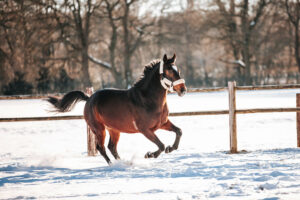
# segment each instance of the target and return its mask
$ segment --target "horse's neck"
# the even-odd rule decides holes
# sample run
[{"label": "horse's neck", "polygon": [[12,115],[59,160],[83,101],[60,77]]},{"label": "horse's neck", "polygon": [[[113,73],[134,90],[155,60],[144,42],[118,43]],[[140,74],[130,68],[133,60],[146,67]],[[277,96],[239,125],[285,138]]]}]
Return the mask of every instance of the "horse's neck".
[{"label": "horse's neck", "polygon": [[149,98],[149,101],[155,102],[156,105],[160,107],[165,105],[166,103],[166,99],[167,91],[161,86],[159,74],[158,73],[154,75],[151,85],[150,83],[147,90],[147,98]]},{"label": "horse's neck", "polygon": [[161,86],[160,79],[159,71],[158,70],[152,75],[151,79],[146,82],[144,82],[145,85],[134,86],[134,87],[128,90],[129,97],[130,97],[134,104],[139,105],[145,107],[148,111],[148,109],[155,110],[161,110],[166,104],[166,99],[167,91]]}]

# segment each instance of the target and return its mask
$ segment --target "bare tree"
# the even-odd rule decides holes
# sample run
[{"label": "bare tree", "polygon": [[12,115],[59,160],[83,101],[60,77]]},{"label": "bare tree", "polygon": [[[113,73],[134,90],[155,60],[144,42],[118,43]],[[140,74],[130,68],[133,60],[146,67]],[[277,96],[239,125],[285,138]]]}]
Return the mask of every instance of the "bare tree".
[{"label": "bare tree", "polygon": [[123,14],[124,15],[120,16],[122,22],[123,34],[123,41],[124,45],[123,48],[124,52],[124,56],[123,63],[125,71],[124,75],[125,77],[125,83],[126,87],[127,87],[133,83],[132,77],[131,60],[133,55],[137,48],[141,43],[145,35],[146,31],[146,29],[154,24],[153,20],[142,19],[138,19],[138,16],[129,14],[132,13],[132,7],[135,6],[139,6],[137,5],[133,5],[138,1],[136,0],[123,0],[122,7],[123,5]]},{"label": "bare tree", "polygon": [[[240,81],[243,81],[243,83],[248,85],[252,84],[251,75],[251,59],[253,55],[253,52],[251,52],[251,46],[253,38],[253,33],[262,16],[267,3],[265,0],[260,0],[253,6],[253,10],[250,9],[250,4],[248,0],[244,0],[239,3],[236,3],[235,0],[230,0],[229,9],[226,9],[226,6],[224,2],[220,0],[215,0],[215,2],[218,7],[221,16],[222,16],[220,25],[223,35],[222,40],[227,43],[230,47],[234,58],[237,61],[241,60],[242,56],[243,65],[238,65],[237,71]],[[241,71],[240,67],[245,68],[244,72],[244,76],[241,75]]]},{"label": "bare tree", "polygon": [[298,66],[298,70],[300,73],[300,2],[299,0],[293,1],[285,0],[286,13],[287,13],[289,21],[292,25],[294,30],[294,44],[295,56],[296,62]]},{"label": "bare tree", "polygon": [[[69,56],[71,56],[75,62],[80,63],[82,75],[82,82],[84,86],[91,86],[91,80],[89,72],[89,59],[88,52],[90,43],[91,21],[92,16],[95,10],[100,6],[101,2],[95,2],[91,0],[84,1],[76,0],[65,0],[60,9],[58,14],[63,15],[63,21],[68,20],[65,22],[59,21],[63,30],[61,32],[61,36],[68,52]],[[61,20],[59,17],[57,20]]]},{"label": "bare tree", "polygon": [[105,17],[107,18],[110,26],[111,32],[111,34],[110,39],[108,44],[109,58],[109,63],[105,62],[90,55],[89,54],[89,59],[94,63],[103,68],[109,71],[113,75],[117,87],[122,87],[123,85],[122,73],[121,73],[120,69],[117,65],[116,60],[117,41],[119,36],[117,31],[118,27],[118,21],[121,19],[117,16],[116,15],[116,11],[115,13],[116,7],[120,5],[120,0],[115,1],[113,2],[108,0],[104,0],[103,10],[98,10],[98,16],[101,20]]},{"label": "bare tree", "polygon": [[[3,74],[7,79],[12,79],[16,70],[24,73],[33,71],[34,72],[38,71],[38,68],[45,65],[45,61],[46,57],[50,56],[50,52],[52,36],[55,31],[55,23],[52,14],[47,12],[47,8],[48,4],[45,4],[39,1],[27,0],[29,1],[5,1],[1,2],[0,33],[2,40],[0,47],[5,63],[5,67],[2,68]],[[28,73],[29,79],[35,78],[35,73]]]},{"label": "bare tree", "polygon": [[[114,78],[117,86],[126,88],[130,86],[133,82],[132,77],[132,68],[131,63],[132,57],[137,49],[140,45],[147,34],[146,29],[154,24],[152,20],[143,19],[139,19],[132,10],[134,6],[140,6],[137,4],[138,0],[130,0],[132,1],[124,0],[116,0],[114,1],[104,0],[104,11],[99,10],[100,14],[98,14],[101,19],[106,18],[110,27],[110,36],[108,44],[109,58],[109,63],[105,62],[90,55],[90,60],[99,66],[105,69],[110,71]],[[123,60],[123,62],[116,62],[117,58],[119,60]],[[117,51],[119,54],[115,55]]]}]

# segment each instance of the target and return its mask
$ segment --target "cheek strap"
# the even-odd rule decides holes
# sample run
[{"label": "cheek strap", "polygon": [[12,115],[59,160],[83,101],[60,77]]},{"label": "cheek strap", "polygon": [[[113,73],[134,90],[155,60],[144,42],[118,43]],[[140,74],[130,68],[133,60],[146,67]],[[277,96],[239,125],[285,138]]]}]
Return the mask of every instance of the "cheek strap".
[{"label": "cheek strap", "polygon": [[173,82],[165,77],[163,75],[163,61],[160,62],[160,67],[159,72],[161,76],[162,74],[161,78],[162,77],[160,81],[162,86],[162,87],[171,92],[175,92],[174,91],[173,87],[180,84],[184,84],[185,82],[185,80],[183,79],[179,79]]}]

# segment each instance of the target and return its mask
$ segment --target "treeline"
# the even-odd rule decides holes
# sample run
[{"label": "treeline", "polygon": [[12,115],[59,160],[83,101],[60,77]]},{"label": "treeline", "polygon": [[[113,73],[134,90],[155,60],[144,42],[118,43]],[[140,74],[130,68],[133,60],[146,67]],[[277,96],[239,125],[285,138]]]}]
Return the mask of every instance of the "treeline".
[{"label": "treeline", "polygon": [[177,53],[177,63],[189,87],[200,87],[225,86],[229,80],[236,80],[241,85],[285,84],[300,83],[299,77],[300,67],[300,0],[259,0],[255,1],[241,0],[214,0],[206,2],[191,0],[172,1],[126,0],[32,0],[1,0],[0,8],[0,94],[20,94],[62,92],[77,89],[82,89],[92,85],[96,88],[110,87],[127,88],[139,78],[144,66],[153,59],[161,58],[164,53],[170,54]]}]

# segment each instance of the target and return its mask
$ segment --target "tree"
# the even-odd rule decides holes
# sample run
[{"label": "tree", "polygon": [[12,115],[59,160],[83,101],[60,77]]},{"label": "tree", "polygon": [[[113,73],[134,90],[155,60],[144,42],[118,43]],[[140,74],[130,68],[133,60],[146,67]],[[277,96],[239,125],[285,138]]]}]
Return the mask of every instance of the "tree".
[{"label": "tree", "polygon": [[113,76],[115,80],[115,86],[118,87],[123,87],[123,81],[122,74],[118,68],[119,68],[116,63],[116,55],[118,36],[119,38],[118,31],[117,33],[118,26],[117,21],[118,23],[119,19],[116,15],[116,7],[119,6],[120,0],[112,2],[108,0],[104,0],[103,11],[101,10],[98,11],[98,15],[100,19],[103,19],[103,15],[106,15],[105,16],[108,20],[109,26],[110,24],[111,34],[110,39],[108,44],[109,58],[109,63],[105,62],[90,55],[89,58],[92,62],[105,69],[109,71]]},{"label": "tree", "polygon": [[75,80],[69,77],[65,69],[63,68],[61,68],[58,75],[60,75],[54,79],[54,85],[55,91],[64,92],[69,92],[70,90],[74,90],[76,85],[78,81]]},{"label": "tree", "polygon": [[92,16],[94,12],[99,6],[100,3],[95,3],[91,0],[84,1],[78,0],[65,0],[58,11],[61,16],[57,17],[57,20],[60,25],[61,31],[61,38],[66,48],[68,55],[72,58],[72,62],[79,63],[81,68],[82,76],[82,82],[84,86],[91,86],[91,80],[89,72],[89,54],[88,52],[90,43],[91,21]]},{"label": "tree", "polygon": [[42,94],[47,92],[50,91],[51,87],[50,88],[51,80],[49,74],[49,68],[48,68],[42,67],[44,68],[40,68],[39,73],[39,77],[36,79],[37,83],[37,91]]},{"label": "tree", "polygon": [[[220,22],[215,23],[219,25],[221,34],[220,40],[224,42],[230,47],[234,60],[237,61],[243,60],[242,61],[237,67],[238,82],[241,84],[252,85],[251,74],[251,59],[253,56],[253,49],[250,48],[253,43],[253,34],[264,12],[264,9],[268,3],[264,0],[260,0],[251,7],[253,7],[252,11],[250,8],[250,4],[248,0],[243,0],[239,3],[236,3],[235,0],[230,0],[228,10],[224,2],[220,0],[215,0],[216,5],[218,6],[218,10],[221,17],[219,18]],[[241,67],[244,68],[244,74],[242,75],[241,71]]]},{"label": "tree", "polygon": [[26,94],[32,94],[33,85],[27,82],[24,78],[25,74],[24,73],[16,72],[15,77],[12,81],[3,87],[3,92],[5,95],[9,95]]},{"label": "tree", "polygon": [[39,72],[38,68],[42,67],[46,67],[48,58],[50,57],[53,50],[52,45],[53,34],[55,31],[55,25],[52,13],[49,13],[48,4],[41,1],[27,0],[29,1],[20,1],[14,0],[10,1],[6,0],[0,2],[0,35],[3,39],[0,43],[0,47],[2,54],[0,62],[1,71],[5,81],[10,81],[16,76],[16,72],[21,72],[26,74],[26,79],[35,80],[38,74],[33,72]]},{"label": "tree", "polygon": [[292,25],[294,30],[294,53],[296,62],[298,67],[298,71],[300,72],[300,0],[293,1],[285,0],[286,13],[287,13],[289,21]]},{"label": "tree", "polygon": [[[104,9],[99,11],[98,16],[102,19],[107,19],[111,30],[110,36],[108,44],[109,63],[96,58],[90,55],[90,60],[99,66],[105,69],[110,71],[115,79],[116,83],[118,87],[128,88],[133,82],[132,75],[132,67],[131,65],[132,57],[136,51],[147,35],[146,29],[154,24],[154,20],[138,17],[136,13],[133,12],[133,8],[137,8],[139,6],[136,0],[116,0],[114,1],[104,0]],[[118,62],[119,66],[117,66],[117,59],[123,62]],[[115,53],[118,52],[118,55]]]}]

